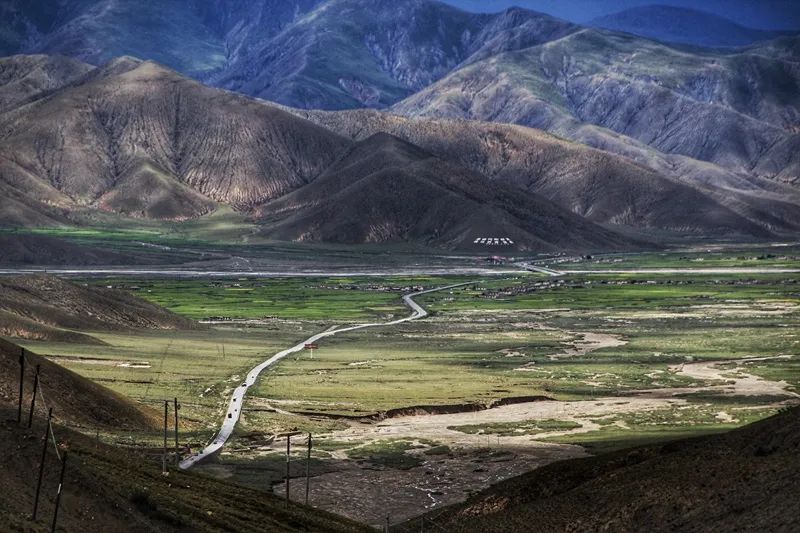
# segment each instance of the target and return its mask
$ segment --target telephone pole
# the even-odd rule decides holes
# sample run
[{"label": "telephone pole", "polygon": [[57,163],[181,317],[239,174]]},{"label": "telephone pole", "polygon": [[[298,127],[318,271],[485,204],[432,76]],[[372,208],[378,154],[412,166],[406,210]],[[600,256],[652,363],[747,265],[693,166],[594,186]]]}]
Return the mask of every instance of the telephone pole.
[{"label": "telephone pole", "polygon": [[22,349],[19,358],[20,370],[19,391],[18,414],[17,423],[21,425],[22,408],[24,385],[25,359],[24,354],[24,349]]},{"label": "telephone pole", "polygon": [[287,435],[286,452],[286,463],[285,496],[285,502],[287,509],[290,502],[290,444],[291,435]]},{"label": "telephone pole", "polygon": [[168,428],[168,409],[169,401],[165,399],[164,404],[164,435],[163,444],[162,467],[162,475],[167,475],[167,450]]},{"label": "telephone pole", "polygon": [[179,406],[177,397],[174,398],[174,427],[175,449],[175,462],[177,467],[180,461],[179,442],[179,433],[178,426],[179,422],[178,415]]},{"label": "telephone pole", "polygon": [[312,448],[312,436],[309,432],[308,439],[308,444],[306,466],[306,474],[305,497],[305,505],[309,504],[310,478],[310,467]]}]

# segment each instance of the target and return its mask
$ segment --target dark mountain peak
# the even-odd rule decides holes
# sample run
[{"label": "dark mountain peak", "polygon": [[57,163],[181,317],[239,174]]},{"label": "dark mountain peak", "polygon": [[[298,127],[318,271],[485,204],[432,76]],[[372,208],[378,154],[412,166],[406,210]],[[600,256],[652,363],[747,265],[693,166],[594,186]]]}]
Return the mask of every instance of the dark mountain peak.
[{"label": "dark mountain peak", "polygon": [[744,27],[724,17],[698,9],[656,4],[635,7],[594,19],[587,25],[630,33],[660,41],[716,47],[729,47],[744,46],[759,41],[775,38],[782,33]]}]

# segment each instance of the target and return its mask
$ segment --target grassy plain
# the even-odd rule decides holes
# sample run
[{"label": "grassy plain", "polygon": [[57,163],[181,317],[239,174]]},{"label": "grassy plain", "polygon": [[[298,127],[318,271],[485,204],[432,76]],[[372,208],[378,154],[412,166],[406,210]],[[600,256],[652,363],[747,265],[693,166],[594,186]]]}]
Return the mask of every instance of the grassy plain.
[{"label": "grassy plain", "polygon": [[[419,302],[432,312],[428,319],[396,326],[353,332],[325,339],[312,360],[309,353],[293,356],[264,373],[251,392],[238,434],[295,430],[329,432],[347,426],[338,416],[363,416],[401,407],[489,403],[504,398],[542,395],[567,402],[630,394],[643,389],[689,388],[716,385],[676,372],[674,366],[690,362],[741,360],[741,370],[771,380],[784,380],[791,391],[800,388],[800,287],[796,276],[785,274],[574,274],[561,279],[522,274],[478,280],[474,285],[419,297]],[[28,342],[29,348],[50,355],[76,371],[135,398],[150,402],[178,395],[203,435],[209,435],[218,424],[230,389],[249,369],[279,350],[336,324],[393,319],[408,313],[399,296],[415,287],[441,286],[472,280],[461,277],[378,277],[209,280],[137,279],[87,280],[122,287],[191,318],[223,317],[228,320],[197,333],[97,334],[107,347]],[[655,419],[617,420],[593,432],[557,437],[560,441],[584,443],[599,449],[606,443],[684,435],[731,427],[774,412],[776,396],[723,396],[700,393],[681,396],[696,407],[688,411],[666,410]],[[674,255],[625,257],[622,261],[632,266],[684,264],[684,260]],[[596,347],[564,356],[583,342],[587,333],[609,336],[623,344]],[[755,361],[749,359],[781,355],[793,357]]]}]

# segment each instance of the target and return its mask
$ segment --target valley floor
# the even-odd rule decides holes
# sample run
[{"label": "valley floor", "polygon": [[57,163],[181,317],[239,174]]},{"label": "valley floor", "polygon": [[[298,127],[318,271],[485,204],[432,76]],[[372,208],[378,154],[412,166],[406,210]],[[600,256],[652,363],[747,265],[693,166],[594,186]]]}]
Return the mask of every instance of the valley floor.
[{"label": "valley floor", "polygon": [[[298,341],[336,325],[395,320],[409,314],[399,296],[422,289],[468,282],[465,286],[419,297],[418,302],[432,314],[424,320],[350,332],[321,340],[318,351],[293,354],[265,372],[248,393],[239,426],[216,461],[196,467],[207,474],[262,488],[284,491],[286,432],[295,432],[291,490],[293,500],[304,500],[305,433],[313,433],[310,503],[368,523],[398,522],[446,504],[463,500],[468,493],[550,462],[640,444],[723,431],[765,417],[799,401],[800,372],[800,283],[793,271],[800,265],[796,246],[775,250],[696,250],[647,255],[568,258],[544,263],[566,273],[560,277],[522,271],[468,276],[360,276],[273,278],[244,276],[192,279],[140,276],[86,277],[86,283],[123,288],[193,319],[203,320],[210,329],[184,332],[118,333],[87,332],[105,344],[85,345],[26,340],[25,346],[139,401],[157,405],[164,398],[180,397],[185,428],[182,439],[194,452],[211,439],[218,428],[230,395],[251,368]],[[108,439],[156,447],[159,435],[101,435]]]}]

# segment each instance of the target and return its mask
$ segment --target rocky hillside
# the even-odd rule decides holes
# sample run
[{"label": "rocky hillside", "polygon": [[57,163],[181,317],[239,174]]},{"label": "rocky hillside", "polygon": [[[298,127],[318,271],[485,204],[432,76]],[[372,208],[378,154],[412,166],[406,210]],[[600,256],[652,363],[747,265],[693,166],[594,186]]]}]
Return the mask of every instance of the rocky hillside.
[{"label": "rocky hillside", "polygon": [[[154,63],[122,58],[93,71],[80,82],[28,105],[0,115],[0,184],[22,198],[27,193],[27,206],[36,201],[43,204],[39,212],[52,212],[54,205],[67,209],[82,205],[136,217],[176,220],[191,218],[213,211],[219,202],[245,208],[279,196],[308,182],[333,161],[348,142],[332,133],[278,109],[243,97],[211,89]],[[0,209],[2,216],[10,206]]]},{"label": "rocky hillside", "polygon": [[[470,498],[466,503],[432,512],[426,529],[444,530],[453,532],[558,531],[592,532],[597,531],[796,531],[800,526],[800,515],[795,512],[794,489],[800,481],[798,470],[800,466],[800,408],[793,408],[768,419],[726,434],[679,441],[629,450],[583,459],[555,463],[519,477],[502,482]],[[394,531],[417,531],[420,524],[414,523]]]},{"label": "rocky hillside", "polygon": [[400,0],[389,4],[372,0],[330,0],[256,48],[232,62],[209,80],[212,84],[296,107],[334,109],[361,107],[385,107],[427,86],[460,65],[507,50],[534,45],[566,35],[576,29],[573,25],[544,15],[517,9],[494,15],[471,14],[439,3],[426,0]]},{"label": "rocky hillside", "polygon": [[780,37],[782,32],[755,29],[745,27],[723,17],[699,10],[667,5],[650,5],[635,7],[591,20],[586,24],[589,26],[624,32],[659,41],[688,44],[707,47],[739,47]]},{"label": "rocky hillside", "polygon": [[[40,383],[49,408],[53,408],[55,419],[61,422],[85,426],[144,431],[156,430],[159,426],[159,417],[158,412],[149,407],[136,403],[61,366],[5,340],[0,339],[0,406],[6,410],[17,406],[20,370],[19,358],[23,353],[26,360],[23,403],[29,406],[31,401],[36,366],[40,365]],[[39,397],[39,411],[35,414],[40,417],[47,412]]]},{"label": "rocky hillside", "polygon": [[350,243],[415,242],[463,250],[482,248],[474,243],[480,237],[504,237],[514,242],[510,249],[530,251],[589,250],[630,248],[637,245],[539,197],[504,183],[492,183],[480,174],[437,158],[414,145],[385,133],[377,133],[356,145],[312,184],[262,207],[266,234],[280,239]]},{"label": "rocky hillside", "polygon": [[788,233],[800,230],[800,197],[769,182],[746,180],[725,170],[691,160],[662,156],[652,149],[640,147],[641,158],[653,167],[637,163],[637,153],[622,157],[567,141],[530,128],[485,122],[438,119],[413,119],[370,110],[331,112],[293,110],[298,114],[350,138],[360,141],[378,132],[387,132],[419,146],[440,158],[457,163],[495,181],[514,185],[547,198],[567,209],[597,223],[622,225],[644,229],[657,229],[702,235],[720,234],[761,236],[772,230]]},{"label": "rocky hillside", "polygon": [[0,277],[0,335],[12,338],[61,341],[99,342],[85,334],[74,331],[106,331],[140,329],[196,329],[198,325],[163,308],[135,297],[124,291],[118,291],[73,283],[53,276],[39,275],[35,276]]},{"label": "rocky hillside", "polygon": [[[795,145],[800,125],[800,71],[794,62],[747,51],[738,54],[690,53],[627,35],[597,30],[582,30],[556,41],[518,51],[496,55],[458,70],[393,107],[396,112],[412,116],[462,118],[520,124],[538,128],[588,144],[614,146],[618,133],[632,140],[634,148],[639,142],[666,154],[676,154],[716,164],[724,168],[746,173],[776,160],[796,169],[798,156],[787,147]],[[596,130],[586,130],[586,123],[603,128],[601,137]]]},{"label": "rocky hillside", "polygon": [[[79,78],[66,82],[55,76],[46,91],[32,91],[27,103],[0,114],[0,188],[8,200],[0,206],[0,224],[28,226],[71,225],[80,213],[101,210],[125,217],[177,221],[200,217],[227,204],[269,226],[267,234],[294,239],[307,238],[300,225],[289,231],[288,220],[272,216],[275,208],[286,195],[307,189],[291,198],[318,196],[323,188],[312,186],[319,177],[336,172],[336,163],[359,142],[376,133],[387,132],[423,149],[464,179],[464,191],[473,189],[476,175],[499,190],[509,187],[538,196],[526,219],[510,223],[516,227],[527,226],[524,242],[550,248],[547,225],[534,223],[545,199],[594,223],[625,226],[636,231],[664,230],[683,234],[764,237],[800,229],[800,201],[790,188],[759,178],[747,177],[685,157],[665,155],[646,145],[620,142],[624,157],[582,146],[530,128],[481,122],[411,119],[375,111],[311,112],[285,108],[205,86],[157,64],[122,57],[100,68],[85,67]],[[376,234],[405,243],[413,235],[413,241],[448,246],[466,242],[466,236],[442,238],[447,221],[439,225],[416,226],[419,232],[356,232],[340,242],[374,242]],[[569,245],[598,243],[591,225],[573,224],[590,232],[586,235],[575,234]],[[398,227],[409,228],[419,223],[411,211],[398,210]],[[423,185],[411,171],[398,175],[407,191]],[[355,210],[330,217],[354,220],[362,206],[344,204]],[[40,57],[17,56],[5,62],[40,63]],[[72,66],[72,59],[49,58],[47,72],[55,70],[60,60]],[[313,240],[334,238],[332,233],[316,231]],[[313,202],[330,204],[330,198],[318,197]],[[491,195],[482,195],[480,200],[493,203]],[[381,222],[364,219],[369,228]],[[18,69],[24,79],[28,70]]]},{"label": "rocky hillside", "polygon": [[152,60],[215,85],[290,105],[321,108],[380,107],[389,105],[435,81],[461,63],[508,50],[518,49],[561,37],[577,28],[572,24],[526,10],[514,9],[494,15],[476,15],[430,0],[401,0],[389,3],[372,0],[259,0],[238,3],[214,0],[172,0],[144,4],[131,0],[62,0],[55,9],[47,0],[8,0],[0,4],[0,15],[8,22],[6,31],[0,34],[0,55],[27,53],[62,54],[99,66],[123,54]]},{"label": "rocky hillside", "polygon": [[55,58],[44,55],[0,58],[0,113],[25,104],[79,80],[93,69],[92,67],[79,61],[63,58]]}]

